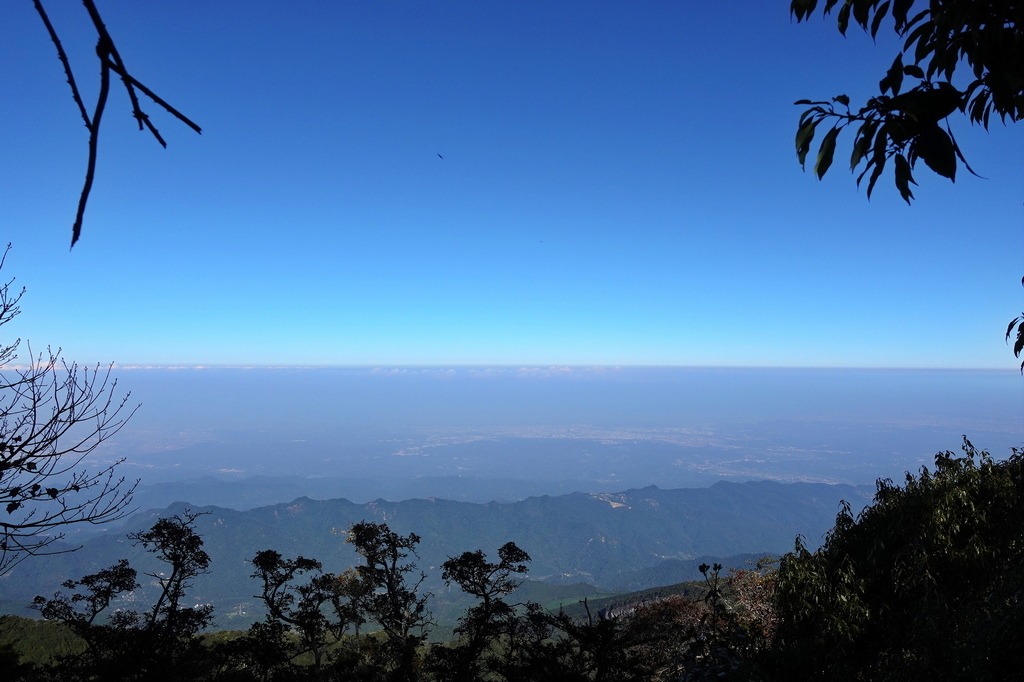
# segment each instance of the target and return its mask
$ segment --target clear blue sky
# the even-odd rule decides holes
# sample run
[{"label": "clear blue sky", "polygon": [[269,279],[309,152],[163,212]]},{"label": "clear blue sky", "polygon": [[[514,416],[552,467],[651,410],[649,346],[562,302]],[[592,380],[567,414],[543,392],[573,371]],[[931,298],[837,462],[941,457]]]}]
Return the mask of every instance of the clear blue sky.
[{"label": "clear blue sky", "polygon": [[[126,97],[116,87],[107,110],[98,173],[82,239],[69,254],[70,228],[86,160],[86,135],[43,27],[27,1],[4,3],[0,21],[5,67],[0,74],[0,239],[15,243],[4,272],[28,288],[21,317],[2,332],[62,348],[74,360],[132,365],[622,364],[1014,368],[1001,333],[1022,307],[1024,128],[994,126],[991,134],[955,126],[962,149],[985,181],[963,173],[955,186],[922,170],[913,207],[903,204],[886,176],[869,203],[845,169],[846,145],[823,183],[800,170],[792,150],[799,99],[869,95],[895,53],[888,37],[876,46],[855,30],[844,41],[831,19],[793,24],[785,0],[728,3],[595,1],[153,2],[98,0],[132,73],[204,127],[200,137],[150,105],[147,109],[170,143],[167,151],[135,129]],[[95,59],[79,2],[53,2],[50,9],[89,97],[95,93]]]}]

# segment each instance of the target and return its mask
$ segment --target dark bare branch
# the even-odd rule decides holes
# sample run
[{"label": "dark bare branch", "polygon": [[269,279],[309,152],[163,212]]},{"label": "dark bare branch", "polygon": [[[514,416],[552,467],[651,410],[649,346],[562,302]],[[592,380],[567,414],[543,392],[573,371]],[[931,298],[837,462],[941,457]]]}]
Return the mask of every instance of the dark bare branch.
[{"label": "dark bare branch", "polygon": [[93,124],[89,126],[89,137],[87,169],[83,186],[80,196],[74,224],[71,245],[72,249],[80,236],[86,207],[91,191],[95,175],[96,162],[98,153],[98,139],[100,124],[105,107],[109,91],[109,69],[104,62],[101,68],[100,90],[92,120]]},{"label": "dark bare branch", "polygon": [[72,91],[73,99],[78,106],[80,113],[87,128],[91,128],[92,124],[72,71],[70,63],[62,43],[51,22],[40,0],[33,0],[34,5],[44,24],[50,37],[58,52],[58,57],[61,62],[67,77],[67,81]]},{"label": "dark bare branch", "polygon": [[155,125],[141,107],[137,90],[143,93],[159,106],[200,134],[201,128],[141,83],[130,74],[93,0],[82,0],[97,35],[96,51],[100,64],[100,86],[92,117],[88,112],[73,74],[70,63],[61,41],[40,0],[32,0],[57,51],[72,91],[72,95],[89,132],[89,146],[86,174],[80,195],[72,231],[71,248],[75,245],[80,237],[86,208],[95,178],[99,131],[109,92],[110,71],[114,72],[120,77],[131,103],[133,116],[138,122],[139,130],[148,129],[161,146],[166,147],[167,143]]},{"label": "dark bare branch", "polygon": [[[0,576],[28,556],[70,550],[53,544],[63,538],[63,528],[78,523],[98,524],[122,518],[128,511],[135,486],[115,474],[121,460],[103,464],[87,461],[97,448],[121,429],[137,408],[128,407],[129,394],[116,399],[117,383],[111,376],[111,367],[83,367],[60,358],[60,349],[35,354],[28,348],[28,366],[15,366],[19,341],[0,349]],[[0,286],[0,327],[18,314],[21,292],[11,293],[9,282]]]},{"label": "dark bare branch", "polygon": [[109,65],[113,71],[129,81],[136,88],[141,91],[155,103],[164,108],[168,112],[201,135],[202,131],[201,126],[199,126],[136,79],[122,69],[120,65],[112,63]]}]

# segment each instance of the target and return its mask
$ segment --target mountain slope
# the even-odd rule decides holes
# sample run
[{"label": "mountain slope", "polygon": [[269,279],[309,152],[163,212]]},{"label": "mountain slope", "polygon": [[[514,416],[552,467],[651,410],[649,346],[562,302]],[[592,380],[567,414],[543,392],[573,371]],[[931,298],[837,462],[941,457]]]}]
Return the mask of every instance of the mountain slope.
[{"label": "mountain slope", "polygon": [[[250,558],[259,550],[274,549],[289,557],[301,555],[321,560],[326,571],[338,572],[355,564],[357,557],[345,542],[344,529],[362,520],[385,522],[399,534],[415,533],[421,537],[418,565],[432,578],[427,583],[434,591],[443,591],[438,568],[447,557],[481,548],[491,556],[504,542],[513,541],[532,556],[530,579],[556,583],[586,582],[605,589],[647,587],[641,576],[664,574],[655,569],[662,562],[676,563],[702,556],[726,557],[746,553],[780,553],[790,550],[798,532],[814,546],[833,522],[839,501],[846,498],[856,510],[869,500],[874,488],[839,485],[763,482],[737,483],[720,482],[708,488],[663,490],[653,486],[610,494],[576,493],[554,497],[535,497],[509,504],[479,504],[433,499],[390,502],[380,500],[359,506],[344,499],[314,500],[307,498],[241,512],[219,507],[201,507],[197,527],[212,558],[211,573],[197,579],[192,599],[215,605],[222,628],[228,613],[255,612],[257,608]],[[139,513],[102,536],[88,540],[77,553],[29,559],[0,581],[0,601],[6,609],[24,613],[19,607],[37,594],[52,594],[64,579],[81,577],[110,565],[125,556],[141,572],[161,569],[125,537],[126,532],[148,528],[157,518],[183,512],[189,505],[177,502],[167,508]]]}]

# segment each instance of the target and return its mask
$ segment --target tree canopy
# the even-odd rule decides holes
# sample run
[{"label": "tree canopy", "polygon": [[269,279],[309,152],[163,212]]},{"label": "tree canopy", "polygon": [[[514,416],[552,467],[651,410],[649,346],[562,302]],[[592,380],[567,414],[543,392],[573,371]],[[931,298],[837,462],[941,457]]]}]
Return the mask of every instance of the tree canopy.
[{"label": "tree canopy", "polygon": [[[866,177],[868,198],[890,159],[893,163],[895,185],[902,198],[910,204],[917,161],[922,161],[930,170],[954,182],[960,164],[973,173],[954,137],[947,118],[959,112],[971,122],[987,129],[994,116],[1003,122],[1017,122],[1024,112],[1024,42],[1020,33],[1024,4],[1016,0],[932,0],[928,2],[899,0],[826,0],[819,10],[826,15],[836,8],[837,29],[845,36],[851,21],[875,38],[887,22],[904,43],[878,85],[879,92],[859,108],[852,108],[849,96],[842,94],[825,101],[799,100],[797,104],[810,105],[801,116],[796,137],[797,159],[805,166],[818,126],[831,125],[819,144],[812,171],[820,180],[833,164],[839,134],[848,127],[855,129],[850,160],[851,171],[858,172],[857,185]],[[818,0],[791,0],[791,14],[801,23],[819,11]]]},{"label": "tree canopy", "polygon": [[994,460],[987,452],[977,450],[965,437],[962,456],[947,452],[936,454],[934,470],[924,468],[916,475],[908,473],[903,487],[888,480],[879,481],[874,502],[855,518],[848,505],[841,511],[822,548],[811,553],[798,541],[796,551],[784,557],[780,568],[777,599],[779,623],[775,645],[781,669],[795,671],[789,679],[868,680],[1009,679],[1018,667],[1024,642],[1024,547],[1020,530],[1024,521],[1024,453],[1018,449],[1005,461]]}]

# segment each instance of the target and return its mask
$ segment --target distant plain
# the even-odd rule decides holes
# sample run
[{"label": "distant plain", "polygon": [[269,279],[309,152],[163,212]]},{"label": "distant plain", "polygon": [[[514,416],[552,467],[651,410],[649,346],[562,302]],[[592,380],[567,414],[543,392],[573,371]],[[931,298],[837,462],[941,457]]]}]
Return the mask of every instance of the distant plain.
[{"label": "distant plain", "polygon": [[141,407],[125,428],[96,453],[97,463],[125,457],[124,475],[141,480],[139,504],[149,508],[178,500],[243,508],[288,501],[302,495],[323,499],[342,497],[355,501],[436,497],[482,502],[575,491],[612,492],[654,484],[662,488],[707,486],[719,480],[762,480],[866,484],[929,464],[937,451],[958,449],[963,435],[1000,457],[1023,443],[1024,403],[1020,376],[1014,371],[606,367],[382,367],[374,368],[123,368],[116,371],[121,385]]}]

